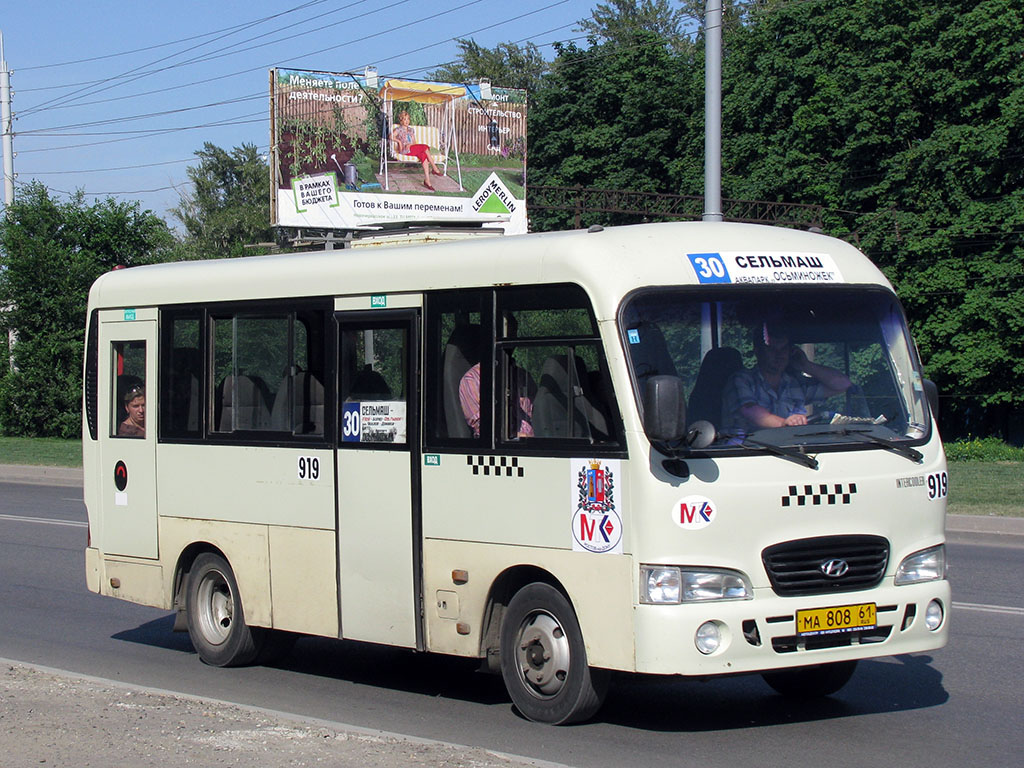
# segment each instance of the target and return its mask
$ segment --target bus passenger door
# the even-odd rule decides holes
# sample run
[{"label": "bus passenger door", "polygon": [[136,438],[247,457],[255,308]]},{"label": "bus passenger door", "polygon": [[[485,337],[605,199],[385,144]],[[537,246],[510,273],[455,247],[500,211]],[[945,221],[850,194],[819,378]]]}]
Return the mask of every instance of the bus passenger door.
[{"label": "bus passenger door", "polygon": [[341,312],[336,315],[339,327],[337,489],[341,637],[412,648],[423,647],[420,613],[421,569],[419,474],[418,385],[419,309],[400,309],[374,312]]},{"label": "bus passenger door", "polygon": [[93,543],[106,554],[153,558],[158,557],[156,490],[156,347],[157,325],[155,308],[100,311],[99,367],[101,380],[100,426],[101,456],[99,495],[103,523],[95,531],[102,539]]}]

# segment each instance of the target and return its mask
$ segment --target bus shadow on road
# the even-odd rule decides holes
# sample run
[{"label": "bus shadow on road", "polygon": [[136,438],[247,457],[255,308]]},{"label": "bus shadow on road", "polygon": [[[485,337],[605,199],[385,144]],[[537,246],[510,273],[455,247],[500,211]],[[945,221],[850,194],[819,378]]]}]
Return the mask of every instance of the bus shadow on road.
[{"label": "bus shadow on road", "polygon": [[122,631],[111,635],[113,639],[182,652],[195,653],[187,632],[173,632],[174,615],[170,614],[141,624],[134,628]]},{"label": "bus shadow on road", "polygon": [[849,683],[837,693],[829,697],[806,700],[791,699],[777,694],[757,675],[700,680],[641,676],[619,676],[597,718],[606,723],[645,730],[691,732],[722,731],[811,722],[889,712],[905,711],[938,706],[948,701],[949,695],[943,685],[941,672],[932,665],[932,656],[920,654],[861,661]]},{"label": "bus shadow on road", "polygon": [[[593,721],[630,728],[669,732],[710,732],[812,722],[942,706],[950,697],[930,654],[916,654],[861,661],[849,683],[833,696],[805,701],[787,698],[775,693],[757,674],[704,679],[616,674],[607,700]],[[299,675],[487,706],[511,705],[500,675],[480,673],[480,660],[417,653],[406,649],[320,637],[301,637],[288,655],[264,666]],[[168,615],[113,635],[114,639],[180,652],[195,654],[187,632],[173,632],[174,615]]]},{"label": "bus shadow on road", "polygon": [[[321,637],[301,636],[289,653],[281,658],[252,666],[264,666],[300,675],[389,689],[416,694],[491,705],[509,702],[500,675],[480,674],[480,660],[418,653],[406,649]],[[187,632],[173,632],[174,616],[169,615],[114,634],[113,639],[196,655]]]},{"label": "bus shadow on road", "polygon": [[291,672],[432,697],[489,705],[509,703],[501,676],[481,673],[481,660],[414,652],[410,650],[366,643],[305,636],[299,640],[290,654],[272,666]]}]

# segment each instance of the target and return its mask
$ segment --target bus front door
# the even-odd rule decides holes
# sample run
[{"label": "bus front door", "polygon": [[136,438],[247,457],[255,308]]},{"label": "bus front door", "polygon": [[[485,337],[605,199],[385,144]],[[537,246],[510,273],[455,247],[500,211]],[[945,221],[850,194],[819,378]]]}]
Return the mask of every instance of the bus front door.
[{"label": "bus front door", "polygon": [[156,436],[155,432],[156,394],[156,344],[157,326],[155,309],[124,309],[99,312],[100,328],[99,371],[104,380],[99,390],[106,393],[100,411],[100,469],[99,502],[104,521],[96,530],[101,531],[102,540],[94,542],[105,554],[158,558],[156,487]]},{"label": "bus front door", "polygon": [[417,376],[419,313],[415,308],[372,312],[341,312],[336,315],[339,329],[337,486],[341,637],[412,648],[422,648],[422,631],[418,613],[421,574]]}]

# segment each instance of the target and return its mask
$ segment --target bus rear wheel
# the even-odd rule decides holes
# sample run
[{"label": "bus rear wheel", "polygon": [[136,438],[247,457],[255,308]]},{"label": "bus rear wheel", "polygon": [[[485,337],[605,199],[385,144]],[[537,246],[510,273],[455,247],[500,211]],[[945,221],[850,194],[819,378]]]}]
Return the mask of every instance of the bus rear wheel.
[{"label": "bus rear wheel", "polygon": [[214,666],[240,666],[253,662],[261,651],[264,631],[246,625],[239,591],[232,569],[224,558],[214,553],[203,553],[196,558],[189,573],[186,608],[189,636],[202,662]]},{"label": "bus rear wheel", "polygon": [[782,695],[793,698],[809,699],[825,697],[837,692],[849,681],[855,670],[857,662],[853,660],[786,670],[781,670],[763,673],[762,677],[769,686]]},{"label": "bus rear wheel", "polygon": [[530,720],[552,724],[564,724],[585,720],[595,713],[602,704],[608,688],[609,673],[605,670],[593,669],[588,666],[583,638],[577,618],[567,598],[555,588],[545,583],[536,582],[528,585],[515,594],[508,606],[502,621],[500,647],[502,677],[511,699],[521,714]]}]

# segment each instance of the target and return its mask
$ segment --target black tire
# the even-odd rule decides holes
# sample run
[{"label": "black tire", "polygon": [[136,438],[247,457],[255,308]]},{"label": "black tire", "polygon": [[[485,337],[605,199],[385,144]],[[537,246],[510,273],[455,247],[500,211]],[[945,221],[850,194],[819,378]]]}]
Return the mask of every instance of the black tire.
[{"label": "black tire", "polygon": [[506,689],[519,712],[529,720],[557,725],[581,721],[590,717],[600,708],[608,689],[609,674],[607,670],[592,669],[588,666],[584,642],[577,618],[567,598],[552,586],[540,582],[527,585],[512,597],[502,620],[500,640],[501,669]]},{"label": "black tire", "polygon": [[762,677],[775,691],[787,697],[803,699],[821,698],[838,692],[851,678],[857,665],[857,661],[846,661],[787,670],[781,670],[763,673]]},{"label": "black tire", "polygon": [[186,606],[188,630],[193,645],[203,663],[218,667],[246,665],[254,661],[262,648],[265,632],[259,628],[246,626],[240,593],[231,568],[224,558],[214,553],[203,553],[197,557],[189,571]]}]

